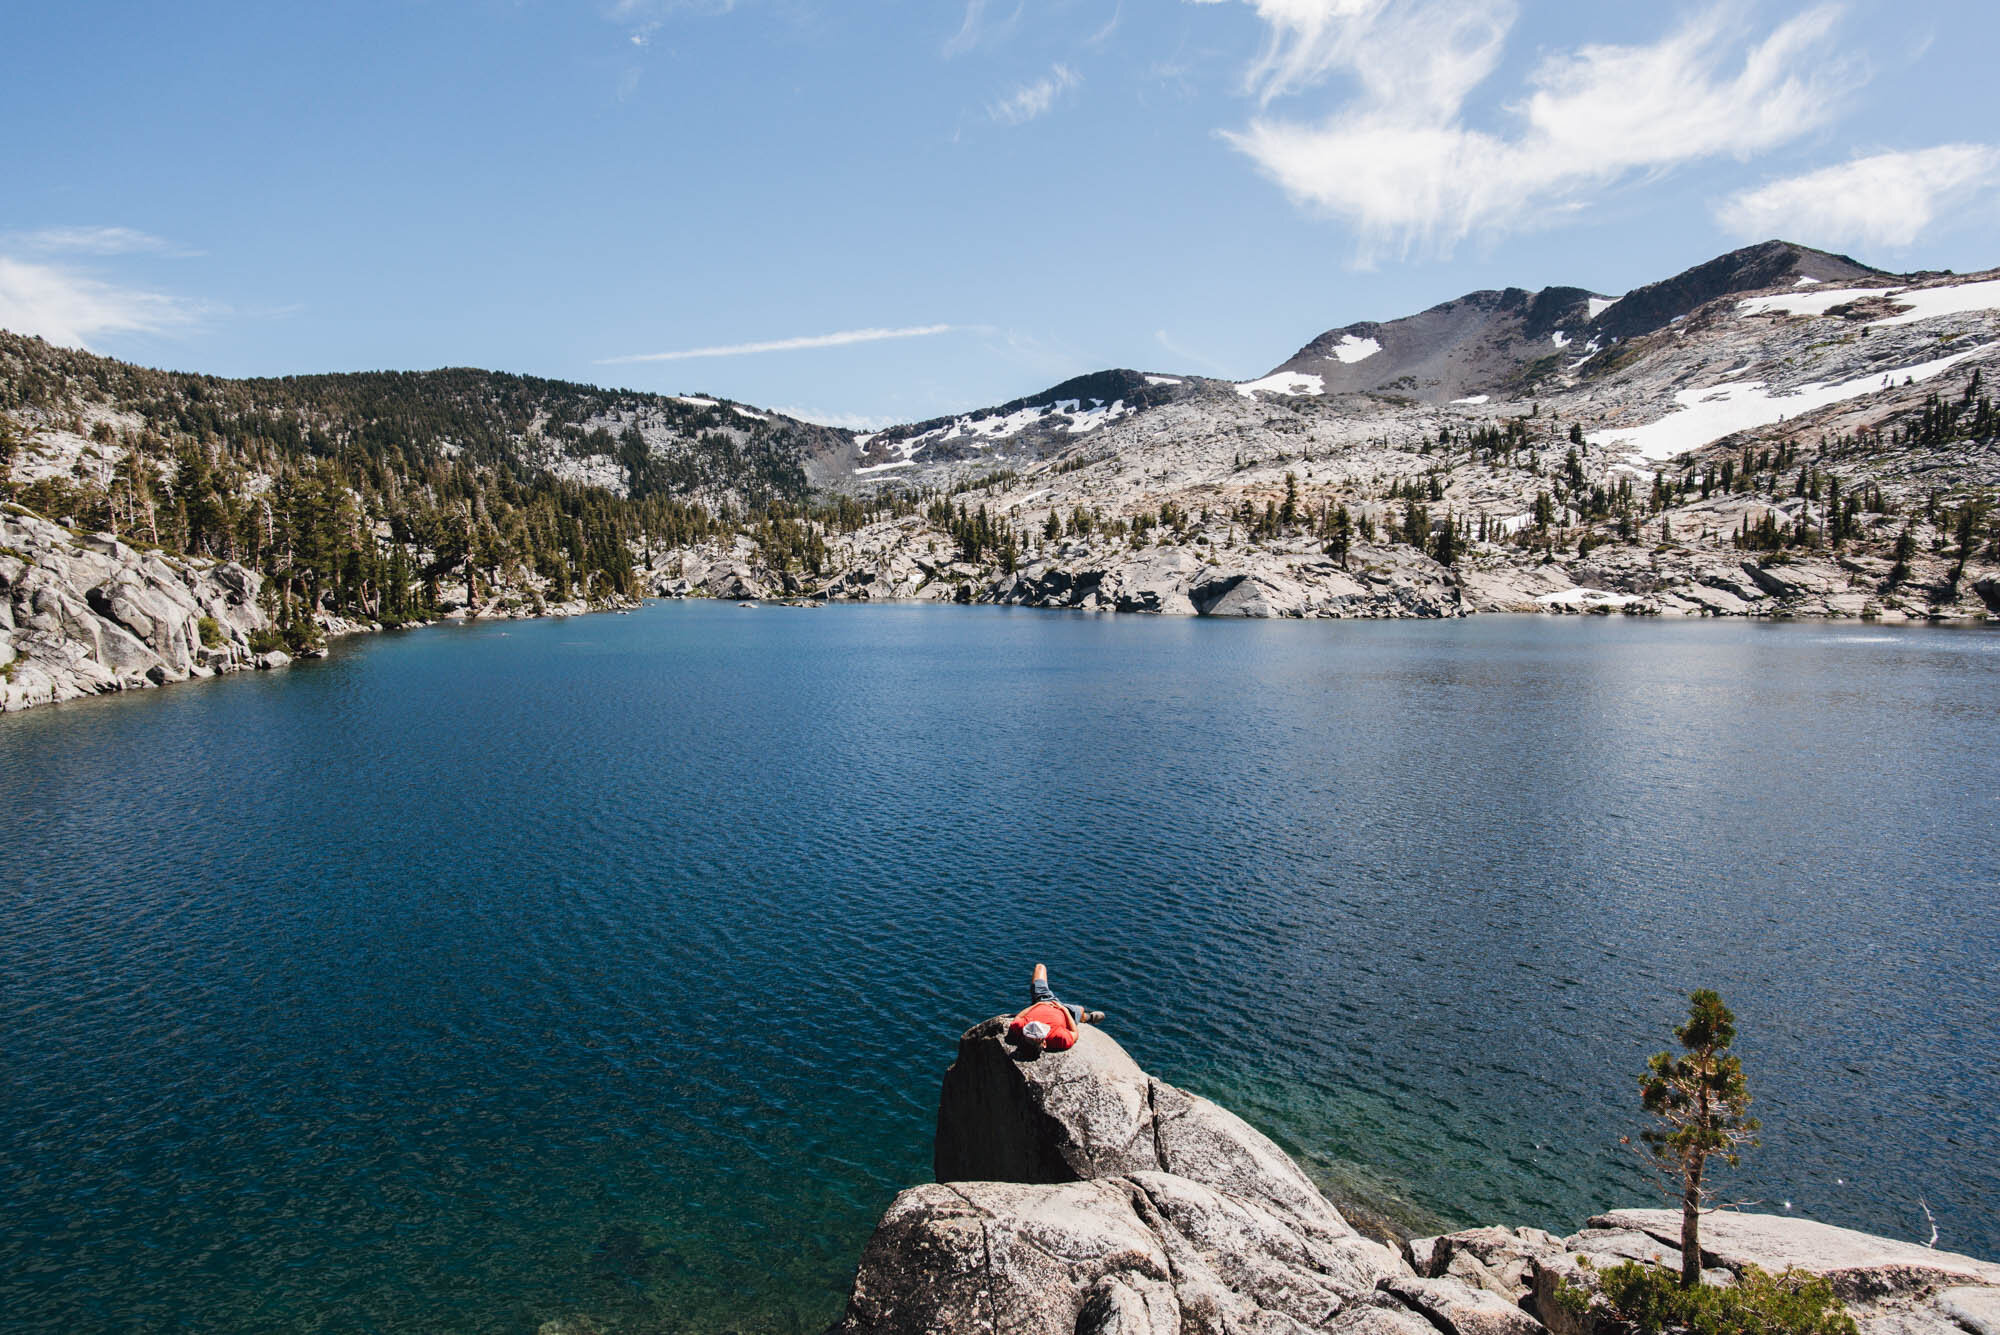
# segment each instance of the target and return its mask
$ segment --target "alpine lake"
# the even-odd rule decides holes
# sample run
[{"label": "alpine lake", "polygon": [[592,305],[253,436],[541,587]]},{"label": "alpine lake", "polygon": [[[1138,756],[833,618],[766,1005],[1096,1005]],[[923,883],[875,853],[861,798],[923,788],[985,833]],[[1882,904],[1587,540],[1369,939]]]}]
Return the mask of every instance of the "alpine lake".
[{"label": "alpine lake", "polygon": [[1411,1233],[1504,1222],[1572,1232],[1595,1210],[1661,1200],[1637,1155],[1637,1075],[1703,985],[1725,996],[1764,1131],[1722,1194],[1875,1231],[1993,1257],[2000,1247],[2000,631],[1860,625],[1480,616],[1460,622],[1227,622],[925,606],[759,607],[657,603],[629,615],[437,628],[346,640],[323,662],[0,718],[0,1034],[0,1322],[13,1331],[533,1333],[542,1322],[586,1313],[603,1331],[818,1331],[837,1316],[871,1225],[899,1188],[928,1179],[938,1082],[966,1025],[1021,1005],[1036,960],[1151,1071],[1231,1107],[1294,1153],[1345,1208]]}]

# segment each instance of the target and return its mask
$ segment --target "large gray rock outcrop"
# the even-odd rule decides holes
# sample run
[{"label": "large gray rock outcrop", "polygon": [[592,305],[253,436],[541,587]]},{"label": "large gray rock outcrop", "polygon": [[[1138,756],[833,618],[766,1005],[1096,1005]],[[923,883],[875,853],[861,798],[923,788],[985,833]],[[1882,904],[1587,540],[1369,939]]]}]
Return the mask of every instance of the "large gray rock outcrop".
[{"label": "large gray rock outcrop", "polygon": [[1457,617],[1466,610],[1450,572],[1411,548],[1376,553],[1391,564],[1348,570],[1311,550],[1205,550],[1179,546],[1097,548],[1075,542],[992,583],[978,600],[1031,607],[1243,618]]},{"label": "large gray rock outcrop", "polygon": [[[968,1029],[942,1087],[934,1162],[939,1182],[902,1192],[886,1212],[865,1251],[838,1335],[912,1335],[971,1330],[1046,1335],[1304,1335],[1608,1335],[1597,1275],[1626,1260],[1680,1270],[1678,1211],[1614,1210],[1565,1238],[1532,1228],[1487,1227],[1407,1242],[1401,1255],[1357,1233],[1281,1148],[1225,1109],[1148,1075],[1109,1035],[1090,1027],[1073,1050],[1028,1058],[1006,1045],[1004,1017]],[[1703,1261],[1709,1283],[1730,1284],[1751,1265],[1773,1273],[1792,1268],[1829,1278],[1866,1335],[2000,1335],[2000,1265],[1794,1217],[1719,1212],[1703,1219]]]},{"label": "large gray rock outcrop", "polygon": [[[1111,1037],[1091,1027],[1072,1050],[1024,1059],[1004,1043],[1005,1019],[994,1019],[966,1032],[940,1100],[935,1166],[941,1182],[904,1191],[885,1214],[861,1261],[842,1333],[876,1335],[980,1329],[1055,1335],[1094,1333],[1369,1330],[1370,1335],[1435,1335],[1435,1327],[1382,1285],[1413,1276],[1398,1253],[1357,1233],[1280,1148],[1232,1113],[1145,1073]],[[1444,1280],[1460,1305],[1478,1306],[1475,1290]]]},{"label": "large gray rock outcrop", "polygon": [[249,637],[269,623],[257,601],[262,579],[239,565],[166,557],[144,552],[109,534],[80,535],[25,511],[0,512],[0,710],[13,711],[102,692],[141,688],[250,667]]}]

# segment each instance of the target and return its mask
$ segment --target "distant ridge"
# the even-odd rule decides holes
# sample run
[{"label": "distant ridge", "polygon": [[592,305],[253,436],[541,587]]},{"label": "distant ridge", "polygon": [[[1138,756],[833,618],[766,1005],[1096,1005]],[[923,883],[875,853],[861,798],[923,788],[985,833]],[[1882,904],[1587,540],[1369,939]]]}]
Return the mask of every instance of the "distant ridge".
[{"label": "distant ridge", "polygon": [[1716,298],[1810,279],[1815,283],[1850,283],[1886,275],[1847,257],[1775,240],[1734,251],[1615,299],[1577,287],[1558,286],[1531,293],[1521,288],[1477,291],[1397,321],[1354,323],[1319,335],[1270,374],[1318,376],[1321,393],[1387,392],[1425,402],[1442,403],[1516,381],[1546,362],[1549,370],[1572,345],[1579,351],[1654,332]]}]

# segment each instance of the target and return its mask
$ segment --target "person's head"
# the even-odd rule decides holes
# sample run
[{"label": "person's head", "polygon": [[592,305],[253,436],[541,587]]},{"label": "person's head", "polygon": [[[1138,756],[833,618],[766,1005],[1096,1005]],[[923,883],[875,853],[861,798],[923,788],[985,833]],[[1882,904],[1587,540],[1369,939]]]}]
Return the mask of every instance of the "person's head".
[{"label": "person's head", "polygon": [[1041,1020],[1033,1020],[1024,1025],[1021,1030],[1021,1037],[1025,1046],[1032,1050],[1041,1050],[1051,1031],[1049,1025]]}]

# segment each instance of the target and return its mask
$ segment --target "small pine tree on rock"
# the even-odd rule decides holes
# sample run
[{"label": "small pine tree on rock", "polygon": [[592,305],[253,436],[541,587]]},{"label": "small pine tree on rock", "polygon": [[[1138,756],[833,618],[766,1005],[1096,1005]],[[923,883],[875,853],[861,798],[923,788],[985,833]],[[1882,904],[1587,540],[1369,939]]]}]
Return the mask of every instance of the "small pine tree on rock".
[{"label": "small pine tree on rock", "polygon": [[1656,1053],[1639,1079],[1642,1105],[1660,1124],[1643,1132],[1641,1138],[1653,1162],[1667,1177],[1680,1179],[1682,1212],[1682,1287],[1691,1288],[1700,1284],[1699,1211],[1713,1193],[1704,1176],[1711,1157],[1735,1167],[1742,1147],[1755,1144],[1759,1122],[1746,1114],[1751,1100],[1739,1058],[1727,1052],[1735,1037],[1735,1017],[1715,991],[1701,988],[1691,995],[1688,1021],[1674,1030],[1682,1050]]}]

